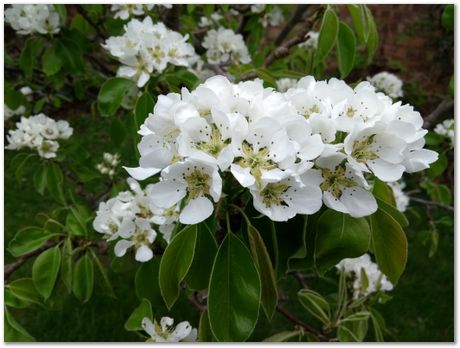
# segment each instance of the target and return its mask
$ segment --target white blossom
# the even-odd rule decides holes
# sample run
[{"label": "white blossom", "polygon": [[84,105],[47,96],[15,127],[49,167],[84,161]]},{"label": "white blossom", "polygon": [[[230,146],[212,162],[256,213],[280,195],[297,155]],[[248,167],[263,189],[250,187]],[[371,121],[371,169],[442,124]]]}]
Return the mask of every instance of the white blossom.
[{"label": "white blossom", "polygon": [[353,287],[353,298],[356,299],[367,296],[373,293],[382,291],[383,292],[390,291],[393,289],[393,285],[379,269],[377,265],[371,261],[369,254],[364,254],[358,258],[344,259],[337,264],[336,267],[347,274],[351,279]]},{"label": "white blossom", "polygon": [[5,149],[16,150],[26,148],[35,149],[41,157],[47,158],[47,159],[56,157],[56,153],[59,147],[58,139],[67,139],[73,134],[73,130],[67,121],[55,121],[42,113],[27,118],[23,117],[16,124],[17,129],[9,131],[7,136],[8,144]]},{"label": "white blossom", "polygon": [[195,342],[197,339],[197,329],[193,328],[188,321],[181,322],[174,326],[174,319],[167,317],[162,317],[159,324],[155,319],[153,323],[148,317],[144,317],[142,321],[142,326],[145,332],[151,336],[147,341],[163,343],[167,342],[171,343],[180,342]]},{"label": "white blossom", "polygon": [[265,10],[266,6],[265,4],[253,4],[252,6],[251,4],[250,10],[252,13],[257,14],[261,13]]},{"label": "white blossom", "polygon": [[159,181],[151,186],[148,196],[152,204],[162,209],[173,209],[182,224],[200,223],[214,213],[215,206],[226,193],[222,191],[222,179],[232,175],[235,183],[251,194],[255,209],[275,221],[285,221],[298,214],[314,214],[324,204],[331,209],[358,217],[368,216],[377,210],[377,204],[367,180],[377,177],[388,183],[400,179],[403,173],[423,170],[437,159],[437,153],[423,148],[426,131],[422,128],[423,122],[421,115],[408,105],[404,105],[379,92],[368,82],[363,82],[352,88],[342,80],[317,81],[311,76],[304,77],[284,93],[263,86],[262,80],[233,83],[223,76],[213,76],[191,91],[183,88],[180,93],[160,95],[154,109],[138,131],[142,138],[138,146],[140,155],[139,167],[126,168],[131,176],[139,180],[160,174]]},{"label": "white blossom", "polygon": [[297,83],[297,80],[292,78],[282,78],[277,80],[277,88],[279,92],[285,92],[291,88],[292,88],[296,87]]},{"label": "white blossom", "polygon": [[319,32],[313,31],[309,31],[306,36],[308,38],[303,42],[298,45],[298,46],[302,48],[306,48],[308,50],[316,50],[318,45]]},{"label": "white blossom", "polygon": [[447,119],[442,122],[437,124],[434,129],[434,132],[449,139],[452,144],[454,144],[454,138],[455,134],[454,129],[455,123],[454,119]]},{"label": "white blossom", "polygon": [[405,212],[408,206],[410,201],[410,197],[404,192],[404,187],[405,189],[406,185],[404,182],[400,181],[401,182],[389,182],[388,184],[392,190],[396,204],[397,209],[401,212]]},{"label": "white blossom", "polygon": [[280,25],[284,20],[284,18],[283,14],[281,10],[278,6],[274,6],[270,11],[267,11],[261,19],[261,23],[264,28],[269,27],[267,26],[272,26],[272,27]]},{"label": "white blossom", "polygon": [[112,37],[108,38],[103,46],[106,49],[123,64],[118,70],[117,75],[123,77],[136,81],[138,87],[142,87],[147,83],[154,71],[160,73],[170,64],[181,66],[189,66],[196,55],[193,46],[187,42],[188,35],[184,36],[177,32],[170,30],[162,23],[153,24],[151,17],[146,17],[142,22],[134,18],[124,26],[125,32],[122,36]]},{"label": "white blossom", "polygon": [[235,64],[245,64],[250,63],[251,59],[243,38],[241,34],[236,34],[233,30],[220,27],[217,31],[213,29],[208,31],[203,41],[202,46],[207,49],[206,55],[209,63],[214,64],[226,63],[229,62]]},{"label": "white blossom", "polygon": [[120,155],[117,153],[113,154],[109,153],[104,153],[102,162],[97,164],[96,167],[101,174],[107,175],[111,178],[114,176],[118,166],[120,162]]},{"label": "white blossom", "polygon": [[53,5],[39,4],[34,5],[14,4],[5,10],[5,21],[10,24],[13,29],[20,35],[29,35],[34,33],[45,34],[55,34],[59,32],[60,20],[59,14],[58,14]]},{"label": "white blossom", "polygon": [[135,252],[135,259],[140,262],[146,262],[153,257],[152,246],[159,232],[167,243],[169,243],[172,231],[178,219],[178,206],[172,206],[167,209],[163,209],[152,203],[150,196],[151,196],[152,184],[148,185],[144,190],[134,179],[128,178],[128,184],[131,190],[121,192],[115,197],[110,199],[106,202],[100,202],[96,217],[93,221],[93,228],[98,232],[105,235],[105,238],[109,241],[117,241],[114,248],[115,255],[119,257],[124,256],[129,248],[134,248]]},{"label": "white blossom", "polygon": [[392,98],[399,98],[403,97],[403,89],[402,91],[403,83],[401,79],[400,79],[394,74],[384,71],[371,77],[367,77],[367,80],[379,91],[384,93]]},{"label": "white blossom", "polygon": [[16,109],[13,110],[9,108],[7,104],[4,104],[4,119],[5,121],[9,119],[14,116],[19,115],[23,115],[25,111],[25,107],[23,105],[19,105]]}]

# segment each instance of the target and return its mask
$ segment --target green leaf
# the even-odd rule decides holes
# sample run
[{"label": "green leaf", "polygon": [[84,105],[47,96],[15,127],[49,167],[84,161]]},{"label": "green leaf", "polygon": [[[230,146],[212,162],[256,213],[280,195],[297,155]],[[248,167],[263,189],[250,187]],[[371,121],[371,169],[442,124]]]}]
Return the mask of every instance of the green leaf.
[{"label": "green leaf", "polygon": [[374,336],[376,341],[379,342],[384,342],[383,332],[382,332],[385,328],[385,323],[383,318],[380,314],[379,312],[374,309],[370,308],[370,318],[371,318],[374,331]]},{"label": "green leaf", "polygon": [[209,321],[208,311],[206,310],[200,315],[198,334],[198,341],[201,342],[214,342],[216,341],[215,337],[214,337],[210,326]]},{"label": "green leaf", "polygon": [[449,85],[448,86],[449,92],[452,97],[454,97],[455,91],[455,84],[454,75],[452,75],[449,81]]},{"label": "green leaf", "polygon": [[92,249],[90,249],[91,255],[100,273],[109,297],[116,298],[114,291],[106,271],[106,269],[102,264],[99,258],[96,254]]},{"label": "green leaf", "polygon": [[126,322],[124,326],[125,330],[130,331],[136,331],[143,330],[142,323],[143,317],[147,317],[151,320],[153,320],[153,316],[152,311],[151,304],[146,298],[142,299],[140,304],[132,313]]},{"label": "green leaf", "polygon": [[452,202],[452,197],[450,189],[446,185],[442,184],[438,185],[437,184],[433,184],[430,189],[429,192],[430,196],[433,201],[441,203],[446,205],[450,205]]},{"label": "green leaf", "polygon": [[31,77],[37,61],[44,47],[43,39],[40,37],[29,37],[26,41],[20,55],[19,60],[19,67],[23,70],[26,77],[29,78]]},{"label": "green leaf", "polygon": [[404,214],[396,209],[395,207],[376,197],[377,204],[379,209],[384,211],[388,214],[392,216],[401,226],[402,227],[407,227],[409,224],[409,222]]},{"label": "green leaf", "polygon": [[263,342],[287,342],[294,338],[299,338],[302,332],[298,331],[284,331],[275,334],[269,337],[264,339]]},{"label": "green leaf", "polygon": [[344,319],[340,321],[337,331],[337,336],[340,342],[362,342],[367,334],[368,326],[368,320],[371,313],[364,311],[352,314]]},{"label": "green leaf", "polygon": [[13,159],[15,159],[15,163],[13,165],[14,169],[15,167],[15,175],[17,179],[19,179],[24,176],[24,173],[28,168],[27,164],[29,160],[35,156],[34,154],[22,154],[25,156],[18,156]]},{"label": "green leaf", "polygon": [[109,131],[110,137],[112,141],[115,146],[120,147],[125,139],[128,133],[125,127],[118,117],[114,117],[111,122]]},{"label": "green leaf", "polygon": [[377,263],[381,271],[386,274],[390,281],[395,285],[403,272],[407,261],[408,246],[405,234],[398,222],[386,212],[380,209],[369,217],[371,233],[371,238],[373,249]]},{"label": "green leaf", "polygon": [[38,256],[35,261],[32,268],[32,277],[35,287],[40,294],[46,300],[49,298],[52,292],[58,276],[61,263],[61,253],[60,248],[56,246],[45,251]]},{"label": "green leaf", "polygon": [[350,4],[352,5],[347,5],[348,10],[352,18],[353,24],[360,44],[364,45],[367,43],[369,34],[369,27],[367,21],[367,17],[365,7],[367,5],[354,4]]},{"label": "green leaf", "polygon": [[197,236],[193,261],[186,278],[187,285],[193,289],[200,290],[208,287],[214,259],[217,252],[217,244],[214,237],[215,231],[215,218],[212,216],[205,221],[197,225]]},{"label": "green leaf", "polygon": [[338,33],[339,26],[338,19],[334,11],[329,8],[325,12],[323,18],[318,39],[318,45],[317,50],[315,56],[315,65],[317,65],[325,59],[331,50],[335,43]]},{"label": "green leaf", "polygon": [[276,279],[270,257],[264,242],[257,229],[253,225],[249,225],[247,230],[250,248],[256,266],[260,276],[261,284],[261,304],[268,319],[270,320],[273,316],[278,300],[278,295],[276,283]]},{"label": "green leaf", "polygon": [[197,225],[188,225],[174,237],[166,249],[162,257],[160,264],[159,276],[160,282],[160,288],[162,296],[169,310],[177,299],[180,291],[180,284],[184,279],[188,272],[192,263],[194,255],[197,236]]},{"label": "green leaf", "polygon": [[63,175],[61,169],[56,163],[52,162],[49,165],[47,173],[47,187],[49,192],[56,201],[62,204],[66,204],[66,201],[63,190]]},{"label": "green leaf", "polygon": [[64,70],[72,74],[81,74],[84,70],[84,62],[83,53],[79,45],[75,41],[68,37],[61,37],[56,44],[56,54],[62,62],[62,66]]},{"label": "green leaf", "polygon": [[325,325],[329,324],[331,320],[331,316],[330,305],[323,296],[316,292],[312,290],[307,289],[303,289],[298,292],[298,300],[307,311],[319,320]]},{"label": "green leaf", "polygon": [[377,178],[375,178],[374,181],[372,192],[375,197],[380,199],[387,203],[388,204],[394,207],[396,207],[396,202],[394,196],[393,190],[392,189],[389,185]]},{"label": "green leaf", "polygon": [[200,81],[195,74],[194,74],[190,71],[186,69],[180,69],[175,72],[175,74],[185,86],[186,87],[190,90],[191,90],[195,89],[200,82]]},{"label": "green leaf", "polygon": [[5,306],[4,313],[4,338],[5,342],[35,342],[35,339],[15,320],[7,308]]},{"label": "green leaf", "polygon": [[67,238],[63,245],[62,250],[62,255],[61,274],[61,278],[69,293],[71,293],[72,289],[72,242],[71,238]]},{"label": "green leaf", "polygon": [[75,207],[71,206],[67,214],[66,219],[66,228],[69,233],[69,234],[77,236],[85,236],[87,233],[86,223],[84,219],[80,214],[78,210]]},{"label": "green leaf", "polygon": [[[306,259],[307,255],[307,230],[309,222],[308,216],[303,216],[303,225],[301,228],[302,234],[301,232],[299,243],[300,241],[300,246],[295,253],[290,256],[287,261],[287,272],[297,271],[304,270],[308,264],[308,260]],[[298,245],[297,240],[296,243]]]},{"label": "green leaf", "polygon": [[4,289],[4,302],[6,306],[16,308],[25,308],[29,307],[31,303],[22,300],[16,297],[7,286]]},{"label": "green leaf", "polygon": [[117,111],[121,104],[124,96],[127,91],[134,86],[134,82],[120,77],[115,77],[105,81],[102,85],[98,95],[97,104],[98,109],[102,116],[106,117],[111,116]]},{"label": "green leaf", "polygon": [[450,4],[446,5],[443,11],[441,21],[444,28],[449,31],[453,31],[454,29],[454,6],[453,4]]},{"label": "green leaf", "polygon": [[337,39],[337,51],[338,65],[341,76],[342,79],[348,75],[352,69],[354,65],[356,45],[356,40],[352,30],[346,23],[340,21]]},{"label": "green leaf", "polygon": [[369,8],[366,5],[365,10],[369,27],[369,36],[367,44],[368,52],[368,56],[367,61],[368,65],[372,60],[375,53],[378,47],[379,41],[378,35],[377,26],[374,19],[372,14]]},{"label": "green leaf", "polygon": [[317,232],[315,246],[315,262],[319,270],[325,271],[332,267],[345,258],[354,258],[360,256],[366,252],[369,246],[370,230],[365,218],[354,218],[347,214],[341,213],[334,210],[328,209],[319,218],[317,224]]},{"label": "green leaf", "polygon": [[33,280],[30,278],[22,278],[13,281],[6,286],[11,290],[12,294],[21,300],[32,303],[41,305],[42,301],[40,295],[37,291],[34,284]]},{"label": "green leaf", "polygon": [[249,251],[242,241],[230,232],[224,239],[217,253],[214,263],[209,286],[208,307],[211,330],[218,341],[226,342],[235,341],[245,341],[251,334],[257,322],[261,295],[261,287],[259,274]]},{"label": "green leaf", "polygon": [[136,103],[135,110],[135,116],[137,128],[139,128],[141,124],[142,125],[149,114],[153,112],[154,104],[153,98],[152,98],[148,92],[144,92],[139,98]]},{"label": "green leaf", "polygon": [[431,178],[435,178],[443,174],[446,169],[447,169],[448,165],[448,161],[447,156],[443,152],[439,157],[437,161],[431,164],[429,168],[426,171],[427,175]]},{"label": "green leaf", "polygon": [[77,262],[75,266],[73,275],[72,288],[73,292],[77,299],[84,302],[88,302],[91,297],[93,291],[94,283],[94,268],[93,263],[88,254],[84,254]]},{"label": "green leaf", "polygon": [[155,307],[164,306],[164,304],[159,285],[159,269],[160,265],[157,258],[155,256],[149,261],[141,264],[138,269],[135,276],[135,288],[136,294],[139,300],[145,298],[149,300]]},{"label": "green leaf", "polygon": [[34,185],[36,190],[42,195],[44,194],[47,184],[48,167],[47,165],[43,165],[35,172],[34,177]]},{"label": "green leaf", "polygon": [[19,231],[10,242],[8,248],[11,254],[16,257],[26,254],[35,250],[39,248],[48,240],[60,234],[55,233],[51,234],[46,232],[44,229],[37,227],[28,227]]},{"label": "green leaf", "polygon": [[82,33],[86,35],[91,35],[95,33],[94,29],[90,24],[82,15],[78,14],[73,17],[71,24],[71,28],[74,29],[78,30]]},{"label": "green leaf", "polygon": [[66,5],[64,4],[53,4],[53,6],[56,11],[59,15],[61,23],[66,23],[67,15]]},{"label": "green leaf", "polygon": [[56,46],[54,43],[53,45],[47,48],[44,53],[42,57],[42,69],[46,76],[51,76],[59,72],[62,66],[62,62],[61,58],[57,55],[56,50]]}]

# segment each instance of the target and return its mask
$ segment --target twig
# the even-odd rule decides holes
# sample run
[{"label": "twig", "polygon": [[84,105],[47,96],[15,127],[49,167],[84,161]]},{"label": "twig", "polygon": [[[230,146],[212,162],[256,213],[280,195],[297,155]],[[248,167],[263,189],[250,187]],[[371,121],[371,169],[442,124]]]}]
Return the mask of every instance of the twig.
[{"label": "twig", "polygon": [[415,197],[410,197],[410,200],[423,204],[427,205],[436,206],[450,211],[454,211],[454,207],[437,202],[433,201],[431,201]]},{"label": "twig", "polygon": [[300,6],[299,4],[289,20],[286,23],[286,24],[282,30],[279,34],[275,41],[275,43],[277,46],[281,44],[298,22],[300,22],[304,13],[305,13],[310,5],[305,4],[301,4]]},{"label": "twig", "polygon": [[277,305],[276,310],[286,318],[297,325],[301,327],[306,331],[316,336],[321,340],[319,341],[328,341],[326,337],[323,334],[307,324],[301,321],[292,315],[288,310],[283,307],[279,305]]},{"label": "twig", "polygon": [[4,268],[4,279],[5,283],[6,283],[11,274],[22,266],[25,262],[31,258],[40,254],[44,251],[54,246],[59,242],[57,241],[48,241],[43,246],[36,250],[22,256],[13,262],[5,265]]},{"label": "twig", "polygon": [[441,101],[441,102],[431,114],[424,118],[424,128],[430,128],[435,124],[442,120],[442,116],[453,107],[454,107],[454,100],[450,97],[446,97],[446,98]]},{"label": "twig", "polygon": [[297,280],[301,287],[305,289],[309,289],[309,287],[306,283],[305,281],[306,277],[305,277],[299,272],[293,272],[289,274],[291,275]]}]

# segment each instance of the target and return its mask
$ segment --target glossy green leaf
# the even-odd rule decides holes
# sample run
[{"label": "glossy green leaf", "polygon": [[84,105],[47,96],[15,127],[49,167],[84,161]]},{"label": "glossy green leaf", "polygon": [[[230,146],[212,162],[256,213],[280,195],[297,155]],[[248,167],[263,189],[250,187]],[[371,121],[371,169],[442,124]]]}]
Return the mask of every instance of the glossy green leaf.
[{"label": "glossy green leaf", "polygon": [[30,154],[21,154],[24,156],[16,156],[14,159],[15,161],[13,165],[13,168],[15,168],[15,175],[17,179],[19,179],[23,177],[25,172],[29,166],[27,165],[30,159],[31,159],[36,155]]},{"label": "glossy green leaf", "polygon": [[198,341],[201,342],[215,342],[216,340],[214,336],[210,327],[209,320],[208,311],[206,310],[201,314],[200,318],[198,332]]},{"label": "glossy green leaf", "polygon": [[297,338],[297,339],[301,336],[301,332],[299,331],[283,331],[278,333],[277,333],[269,337],[264,339],[263,342],[287,342],[293,339],[293,338]]},{"label": "glossy green leaf", "polygon": [[447,4],[444,8],[442,15],[441,20],[443,27],[449,31],[453,31],[454,29],[454,5],[452,4]]},{"label": "glossy green leaf", "polygon": [[34,185],[36,190],[42,195],[44,194],[47,184],[48,167],[47,165],[43,165],[38,168],[34,175]]},{"label": "glossy green leaf", "polygon": [[287,263],[287,272],[298,271],[304,270],[306,268],[308,261],[306,258],[307,256],[307,231],[309,220],[308,216],[304,216],[303,219],[304,220],[302,225],[300,228],[302,233],[297,233],[301,240],[295,242],[297,245],[301,244],[296,251],[288,258]]},{"label": "glossy green leaf", "polygon": [[20,230],[9,243],[8,249],[13,256],[17,257],[26,254],[35,250],[39,248],[48,240],[58,235],[59,234],[53,234],[47,233],[44,229],[36,227],[27,227],[27,228]]},{"label": "glossy green leaf", "polygon": [[430,165],[430,166],[426,171],[427,175],[431,178],[435,178],[443,174],[444,172],[447,168],[449,163],[448,162],[447,156],[443,153],[441,153],[436,161]]},{"label": "glossy green leaf", "polygon": [[434,202],[438,202],[446,205],[450,205],[452,202],[452,195],[450,190],[449,187],[443,184],[435,184],[430,187],[429,193],[431,198]]},{"label": "glossy green leaf", "polygon": [[135,108],[135,115],[137,127],[138,128],[142,125],[149,114],[153,112],[154,102],[153,98],[151,96],[148,92],[144,92],[139,98],[136,103]]},{"label": "glossy green leaf", "polygon": [[91,255],[94,262],[102,278],[108,296],[112,298],[116,298],[113,288],[107,273],[106,268],[102,263],[98,255],[91,249],[90,248]]},{"label": "glossy green leaf", "polygon": [[61,264],[61,251],[59,247],[54,247],[45,251],[38,256],[35,261],[32,268],[32,278],[36,289],[45,300],[49,298],[52,292],[56,282]]},{"label": "glossy green leaf", "polygon": [[15,320],[12,315],[6,307],[4,310],[4,338],[5,342],[35,342],[35,339]]},{"label": "glossy green leaf", "polygon": [[19,67],[23,70],[26,77],[29,78],[31,77],[37,61],[44,47],[43,38],[34,36],[36,37],[29,37],[26,41],[20,55],[19,60]]},{"label": "glossy green leaf", "polygon": [[73,266],[72,257],[72,242],[71,238],[67,238],[64,243],[62,249],[62,256],[61,271],[60,276],[69,293],[71,293],[72,289],[72,264]]},{"label": "glossy green leaf", "polygon": [[264,242],[257,229],[253,225],[248,225],[248,236],[251,253],[260,276],[261,284],[261,304],[268,319],[271,319],[275,311],[278,300],[278,294],[277,290],[276,279],[271,261],[266,247]]},{"label": "glossy green leaf", "polygon": [[188,225],[174,237],[166,249],[162,257],[160,264],[159,276],[160,282],[160,288],[162,296],[168,308],[170,309],[177,299],[180,291],[180,284],[186,276],[192,263],[194,255],[197,236],[197,225]]},{"label": "glossy green leaf", "polygon": [[331,319],[331,312],[329,304],[323,296],[316,292],[312,290],[307,289],[303,289],[298,292],[298,297],[299,301],[306,310],[316,318],[326,325],[330,323]]},{"label": "glossy green leaf", "polygon": [[394,207],[396,207],[396,202],[394,196],[393,190],[392,189],[389,185],[377,178],[375,178],[374,181],[372,192],[375,197],[380,199]]},{"label": "glossy green leaf", "polygon": [[59,72],[62,66],[62,62],[61,58],[57,55],[56,50],[56,45],[54,44],[52,45],[46,49],[42,57],[42,69],[44,73],[48,76],[51,76]]},{"label": "glossy green leaf", "polygon": [[12,294],[21,300],[32,303],[42,305],[42,300],[40,295],[37,291],[34,284],[33,280],[30,278],[22,278],[13,281],[6,286],[11,290]]},{"label": "glossy green leaf", "polygon": [[375,341],[380,342],[384,342],[383,332],[385,329],[385,323],[383,318],[379,312],[374,309],[370,308],[370,316],[372,323],[374,333]]},{"label": "glossy green leaf", "polygon": [[56,201],[62,204],[66,204],[66,201],[63,189],[63,181],[64,181],[62,172],[59,166],[55,162],[51,162],[48,167],[47,176],[47,185],[48,191]]},{"label": "glossy green leaf", "polygon": [[56,54],[62,62],[62,69],[72,74],[81,74],[84,70],[84,62],[83,53],[79,45],[72,38],[68,37],[61,37],[56,44]]},{"label": "glossy green leaf", "polygon": [[112,116],[117,111],[121,104],[124,96],[127,91],[134,86],[134,82],[120,77],[116,77],[106,80],[102,85],[98,95],[97,104],[98,109],[102,116]]},{"label": "glossy green leaf", "polygon": [[351,4],[347,6],[349,12],[350,12],[357,37],[361,45],[365,45],[367,42],[369,34],[369,29],[365,7],[367,5],[355,4]]},{"label": "glossy green leaf", "polygon": [[329,8],[325,11],[323,18],[318,39],[318,45],[317,50],[315,56],[316,65],[324,60],[327,56],[335,44],[338,33],[339,25],[338,19],[334,11]]},{"label": "glossy green leaf", "polygon": [[356,50],[356,40],[353,32],[349,26],[345,22],[340,22],[339,27],[337,39],[337,51],[338,65],[341,76],[342,79],[346,77],[351,71],[354,65],[355,56]]},{"label": "glossy green leaf", "polygon": [[261,295],[261,287],[259,274],[249,251],[240,239],[231,233],[228,233],[219,248],[214,263],[209,287],[208,306],[210,325],[213,333],[217,340],[223,342],[228,342],[235,341],[239,342],[244,341],[250,336],[257,322]]},{"label": "glossy green leaf", "polygon": [[94,283],[94,268],[93,263],[91,259],[87,253],[76,262],[74,269],[73,275],[72,288],[73,292],[77,299],[83,302],[88,302],[91,297],[93,291]]},{"label": "glossy green leaf", "polygon": [[135,276],[135,288],[136,294],[139,300],[143,298],[147,299],[156,307],[160,306],[164,306],[164,304],[159,285],[159,272],[160,264],[157,258],[155,256],[149,261],[141,264],[138,269]]},{"label": "glossy green leaf", "polygon": [[215,218],[213,217],[197,225],[197,236],[194,256],[192,264],[186,278],[187,285],[193,289],[200,290],[208,287],[213,263],[217,250],[217,244],[215,238],[214,239],[215,229],[212,227],[215,226],[215,221],[210,221]]},{"label": "glossy green leaf", "polygon": [[395,285],[403,272],[407,261],[408,246],[405,234],[398,222],[386,212],[382,210],[379,210],[369,217],[371,233],[371,238],[373,249],[377,263],[381,271],[386,274],[390,281]]},{"label": "glossy green leaf", "polygon": [[409,224],[409,222],[404,214],[398,210],[393,206],[380,199],[376,197],[377,204],[379,209],[384,211],[388,214],[392,216],[401,226],[402,227],[407,227]]},{"label": "glossy green leaf", "polygon": [[4,287],[4,302],[6,306],[16,308],[25,308],[30,307],[31,303],[20,299],[16,297],[8,287]]},{"label": "glossy green leaf", "polygon": [[367,45],[368,50],[368,54],[367,63],[369,64],[372,60],[377,49],[379,44],[378,32],[376,23],[372,14],[368,7],[365,7],[368,25],[369,25],[369,35]]},{"label": "glossy green leaf", "polygon": [[364,311],[352,314],[344,319],[340,321],[337,331],[337,336],[340,342],[362,342],[367,334],[368,326],[368,320],[371,313]]},{"label": "glossy green leaf", "polygon": [[138,331],[143,329],[142,325],[142,321],[144,317],[146,317],[153,321],[153,317],[151,304],[146,298],[142,299],[140,304],[132,313],[126,322],[124,326],[125,330],[132,331]]},{"label": "glossy green leaf", "polygon": [[341,213],[334,210],[327,209],[320,217],[317,223],[317,233],[315,245],[315,262],[318,269],[324,271],[335,265],[344,258],[352,258],[360,256],[368,250],[369,245],[370,231],[369,226],[365,218],[354,218],[347,214]]}]

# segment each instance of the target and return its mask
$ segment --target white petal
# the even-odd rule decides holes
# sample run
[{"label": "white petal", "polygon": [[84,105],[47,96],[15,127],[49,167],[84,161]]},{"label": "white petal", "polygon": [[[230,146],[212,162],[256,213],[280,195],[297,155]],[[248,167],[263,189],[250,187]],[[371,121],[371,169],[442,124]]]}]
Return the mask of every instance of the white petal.
[{"label": "white petal", "polygon": [[171,334],[171,336],[175,338],[178,341],[180,341],[187,337],[191,332],[192,330],[192,328],[189,322],[187,321],[183,321],[185,322],[180,322],[176,327],[174,331]]},{"label": "white petal", "polygon": [[153,258],[153,253],[151,249],[147,246],[145,245],[141,245],[137,250],[135,255],[135,259],[140,262],[146,262]]},{"label": "white petal", "polygon": [[296,188],[296,192],[294,192],[293,188],[290,188],[288,192],[289,197],[293,199],[288,201],[289,205],[293,204],[298,214],[306,214],[310,215],[316,212],[321,208],[322,204],[322,192],[319,187],[308,186],[301,188]]},{"label": "white petal", "polygon": [[348,188],[344,189],[340,200],[345,206],[351,216],[357,218],[370,215],[377,210],[377,204],[375,199],[371,192],[359,187],[355,187],[353,188]]},{"label": "white petal", "polygon": [[212,214],[214,207],[211,201],[207,198],[201,195],[200,197],[193,199],[185,206],[180,215],[179,221],[183,224],[196,224],[208,218]]},{"label": "white petal", "polygon": [[162,331],[168,331],[170,327],[174,324],[174,319],[173,319],[169,317],[162,317],[160,321],[160,324]]},{"label": "white petal", "polygon": [[368,161],[367,165],[380,180],[387,182],[391,182],[399,180],[401,178],[405,168],[402,164],[391,164],[379,159]]},{"label": "white petal", "polygon": [[125,240],[119,240],[116,244],[114,248],[114,252],[117,257],[121,257],[125,255],[127,250],[128,249],[134,245],[134,243],[133,241]]},{"label": "white petal", "polygon": [[152,338],[156,336],[157,336],[156,330],[155,327],[149,318],[145,317],[142,320],[142,326],[145,332],[151,336]]},{"label": "white petal", "polygon": [[157,206],[161,208],[168,208],[172,206],[181,200],[186,194],[186,187],[184,183],[176,182],[171,181],[173,180],[166,180],[152,185],[151,192],[151,199],[153,203]]},{"label": "white petal", "polygon": [[134,232],[135,230],[135,224],[132,219],[132,217],[128,216],[129,217],[125,217],[122,222],[118,229],[118,234],[123,238],[130,238]]},{"label": "white petal", "polygon": [[233,175],[237,180],[243,187],[248,187],[254,184],[255,183],[255,179],[250,172],[250,168],[244,168],[236,164],[232,164],[231,167],[231,171]]},{"label": "white petal", "polygon": [[327,192],[323,192],[323,201],[326,206],[331,209],[344,213],[348,213],[348,210],[342,202],[338,199],[334,197],[331,193],[326,191]]},{"label": "white petal", "polygon": [[154,168],[148,168],[136,167],[138,168],[132,167],[123,167],[128,173],[130,176],[137,180],[143,180],[158,173],[162,169]]}]

